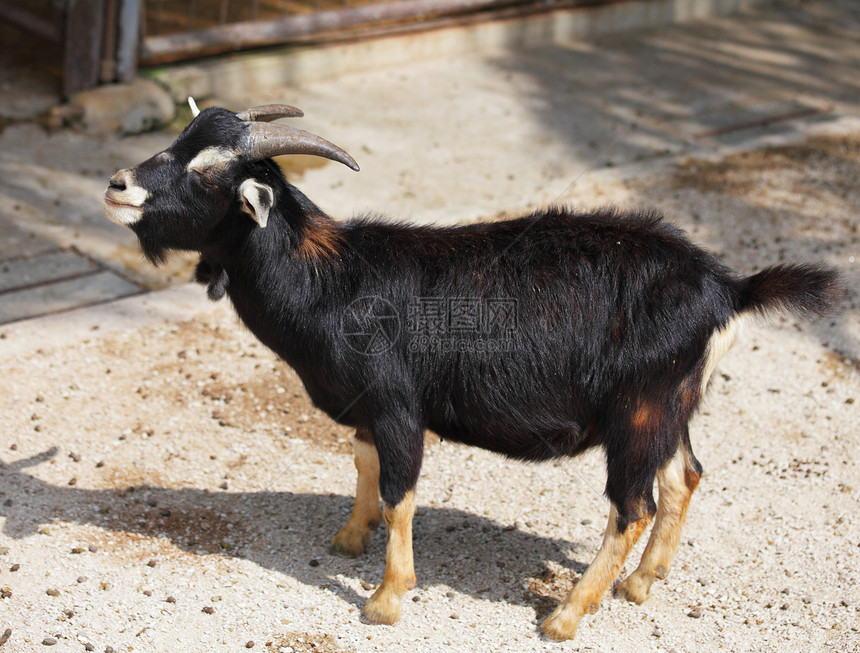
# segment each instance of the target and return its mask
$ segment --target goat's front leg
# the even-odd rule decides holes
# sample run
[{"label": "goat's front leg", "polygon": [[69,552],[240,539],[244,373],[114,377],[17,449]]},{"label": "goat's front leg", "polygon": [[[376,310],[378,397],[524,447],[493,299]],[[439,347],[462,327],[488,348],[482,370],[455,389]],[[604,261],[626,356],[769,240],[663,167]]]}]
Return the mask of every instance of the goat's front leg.
[{"label": "goat's front leg", "polygon": [[364,605],[363,613],[370,622],[382,624],[392,624],[399,620],[401,600],[406,591],[415,588],[416,578],[414,571],[412,541],[412,520],[415,508],[414,491],[408,491],[396,506],[386,504],[383,512],[388,533],[386,552],[386,565],[382,583]]},{"label": "goat's front leg", "polygon": [[332,540],[332,549],[335,553],[349,557],[355,557],[365,552],[370,542],[371,534],[381,523],[383,516],[380,506],[379,487],[379,460],[373,440],[369,431],[358,429],[353,443],[355,464],[358,474],[354,507],[347,523]]},{"label": "goat's front leg", "polygon": [[387,529],[386,565],[382,583],[364,605],[363,614],[371,623],[392,624],[399,620],[401,599],[406,592],[415,587],[416,581],[413,560],[412,537],[412,521],[415,509],[414,491],[420,470],[423,453],[423,431],[416,426],[408,428],[408,419],[397,423],[381,423],[375,426],[373,432],[380,463],[380,492],[384,505],[383,514]]},{"label": "goat's front leg", "polygon": [[620,572],[626,558],[633,546],[650,523],[651,515],[643,512],[638,519],[629,523],[622,532],[618,527],[618,514],[614,504],[610,511],[609,520],[601,547],[593,561],[571,591],[566,600],[542,623],[542,630],[547,637],[556,640],[572,639],[575,635],[578,623],[585,613],[595,613],[605,592]]}]

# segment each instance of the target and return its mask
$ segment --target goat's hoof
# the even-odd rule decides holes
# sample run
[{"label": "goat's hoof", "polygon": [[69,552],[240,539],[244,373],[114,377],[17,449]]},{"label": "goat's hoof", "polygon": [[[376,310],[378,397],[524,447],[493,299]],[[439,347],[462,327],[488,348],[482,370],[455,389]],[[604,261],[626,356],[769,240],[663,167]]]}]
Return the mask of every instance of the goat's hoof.
[{"label": "goat's hoof", "polygon": [[550,639],[557,641],[569,640],[574,638],[581,615],[577,614],[565,605],[563,604],[556,609],[542,624],[541,629],[544,635]]},{"label": "goat's hoof", "polygon": [[366,619],[372,623],[377,624],[391,625],[397,622],[400,617],[400,606],[401,600],[396,592],[380,587],[365,603],[362,612]]},{"label": "goat's hoof", "polygon": [[331,552],[344,557],[353,558],[365,553],[369,545],[371,537],[371,532],[354,529],[348,526],[344,526],[332,540],[330,548]]},{"label": "goat's hoof", "polygon": [[642,604],[650,597],[651,586],[655,577],[644,574],[633,572],[629,577],[618,584],[615,591],[616,596],[637,604]]}]

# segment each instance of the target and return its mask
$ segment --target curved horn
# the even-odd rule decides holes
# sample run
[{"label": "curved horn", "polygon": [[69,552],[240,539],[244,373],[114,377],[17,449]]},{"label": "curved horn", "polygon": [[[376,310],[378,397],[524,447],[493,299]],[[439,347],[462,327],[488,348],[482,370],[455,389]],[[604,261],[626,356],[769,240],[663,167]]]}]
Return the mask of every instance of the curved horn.
[{"label": "curved horn", "polygon": [[277,104],[269,104],[252,107],[236,114],[238,118],[244,121],[253,121],[270,122],[280,118],[291,117],[301,117],[305,114],[299,109],[289,105]]},{"label": "curved horn", "polygon": [[349,154],[337,146],[311,133],[282,124],[253,122],[249,124],[249,130],[246,151],[255,161],[284,154],[304,154],[318,156],[339,162],[356,171],[360,170],[359,166]]}]

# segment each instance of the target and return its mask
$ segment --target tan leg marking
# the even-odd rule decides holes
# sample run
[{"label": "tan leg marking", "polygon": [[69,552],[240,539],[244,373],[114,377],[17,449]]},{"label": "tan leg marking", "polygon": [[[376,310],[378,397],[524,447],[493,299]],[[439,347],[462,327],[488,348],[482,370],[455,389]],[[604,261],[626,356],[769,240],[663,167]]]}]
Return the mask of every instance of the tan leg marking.
[{"label": "tan leg marking", "polygon": [[386,504],[383,512],[388,533],[386,552],[386,566],[382,584],[366,602],[363,609],[364,616],[373,623],[392,624],[399,620],[401,599],[407,590],[414,589],[416,582],[413,561],[412,534],[412,521],[415,509],[414,491],[408,491],[401,502],[393,507]]},{"label": "tan leg marking", "polygon": [[678,546],[690,499],[698,481],[698,475],[692,471],[692,465],[686,460],[687,455],[682,445],[672,458],[657,475],[659,491],[657,513],[654,527],[638,567],[630,576],[619,584],[616,590],[618,595],[638,604],[642,603],[649,597],[651,586],[655,579],[663,579],[668,575],[671,563]]},{"label": "tan leg marking", "polygon": [[728,352],[735,342],[742,328],[744,317],[737,316],[728,322],[725,328],[714,333],[709,340],[707,356],[701,379],[701,396],[704,397],[709,381],[719,362]]},{"label": "tan leg marking", "polygon": [[597,610],[603,595],[619,573],[629,552],[650,523],[651,517],[646,516],[628,525],[624,533],[619,533],[617,526],[617,510],[612,506],[602,545],[595,558],[564,601],[542,624],[542,630],[547,637],[556,640],[572,639],[575,635],[578,623],[585,613],[594,614]]},{"label": "tan leg marking", "polygon": [[379,461],[375,446],[359,439],[355,439],[353,444],[354,448],[355,464],[358,474],[355,500],[353,510],[347,523],[332,540],[332,550],[336,553],[349,557],[355,557],[365,552],[369,544],[372,531],[378,527],[383,517],[381,509],[378,486],[379,480]]}]

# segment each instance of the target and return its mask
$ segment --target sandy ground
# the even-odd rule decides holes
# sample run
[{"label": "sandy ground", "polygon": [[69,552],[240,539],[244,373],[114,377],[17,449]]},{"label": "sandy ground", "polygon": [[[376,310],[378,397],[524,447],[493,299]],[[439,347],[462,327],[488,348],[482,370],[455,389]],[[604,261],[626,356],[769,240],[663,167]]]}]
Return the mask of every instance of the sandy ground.
[{"label": "sandy ground", "polygon": [[[0,591],[0,631],[12,630],[0,650],[193,651],[498,651],[617,650],[716,651],[857,650],[860,637],[860,456],[857,401],[860,397],[860,326],[856,293],[841,317],[804,326],[788,319],[751,327],[724,361],[692,430],[693,447],[706,468],[671,575],[642,607],[606,596],[598,613],[583,620],[575,641],[559,644],[543,640],[537,627],[586,566],[598,548],[609,507],[601,493],[605,477],[600,454],[535,466],[508,461],[492,454],[428,439],[415,522],[416,587],[404,600],[402,621],[393,627],[363,623],[360,606],[383,576],[384,532],[377,533],[368,554],[352,561],[328,554],[328,544],[349,514],[354,481],[349,431],[336,426],[310,404],[296,376],[243,330],[227,304],[208,305],[201,289],[183,321],[136,318],[133,298],[125,321],[103,324],[98,310],[0,327]],[[860,139],[846,130],[813,136],[804,142],[739,152],[711,160],[686,160],[644,177],[592,179],[591,185],[616,196],[623,190],[660,209],[743,273],[785,259],[819,260],[840,267],[850,288],[857,289]],[[51,345],[42,336],[65,330],[64,334]],[[632,571],[645,539],[625,568]]]}]

